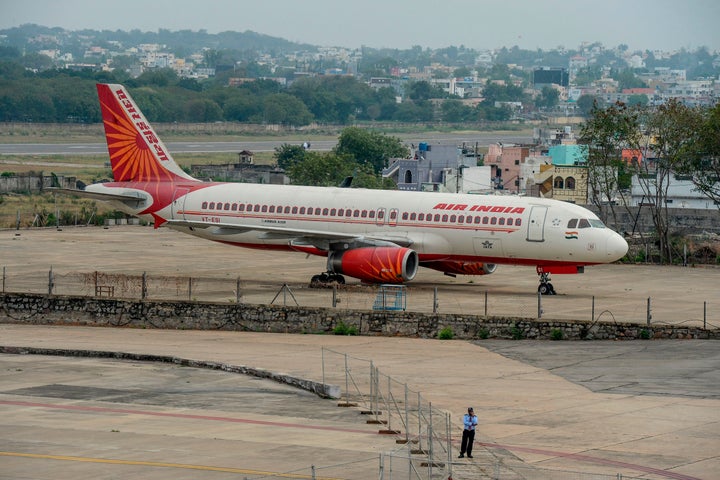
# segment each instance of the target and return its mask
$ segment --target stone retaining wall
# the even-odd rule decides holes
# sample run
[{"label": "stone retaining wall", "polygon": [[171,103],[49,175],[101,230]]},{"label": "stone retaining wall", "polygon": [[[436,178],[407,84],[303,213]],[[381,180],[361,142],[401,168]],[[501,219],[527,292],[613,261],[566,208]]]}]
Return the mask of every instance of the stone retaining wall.
[{"label": "stone retaining wall", "polygon": [[442,329],[450,329],[453,338],[464,339],[502,338],[509,339],[567,339],[608,340],[661,338],[720,339],[720,330],[706,330],[696,327],[662,325],[652,326],[631,323],[541,320],[512,317],[486,317],[475,315],[449,314],[430,314],[396,311],[366,311],[266,305],[232,304],[173,301],[137,301],[74,296],[6,293],[0,295],[0,323],[12,323],[42,325],[70,325],[199,330],[216,330],[316,334],[333,333],[337,327],[344,326],[354,330],[360,335],[396,336],[437,338]]}]

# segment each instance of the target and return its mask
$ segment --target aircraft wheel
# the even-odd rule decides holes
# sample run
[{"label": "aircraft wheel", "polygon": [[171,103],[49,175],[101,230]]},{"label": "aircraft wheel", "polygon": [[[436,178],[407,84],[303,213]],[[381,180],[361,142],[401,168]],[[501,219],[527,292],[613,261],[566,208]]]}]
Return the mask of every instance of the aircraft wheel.
[{"label": "aircraft wheel", "polygon": [[551,293],[550,292],[549,284],[545,283],[541,283],[538,288],[538,292],[542,295],[546,295]]},{"label": "aircraft wheel", "polygon": [[310,285],[316,286],[320,285],[324,283],[321,275],[315,275],[311,277]]},{"label": "aircraft wheel", "polygon": [[336,282],[336,283],[340,285],[344,285],[345,283],[345,279],[342,275],[336,274],[335,273],[332,277],[332,280]]},{"label": "aircraft wheel", "polygon": [[552,284],[551,283],[547,283],[548,290],[548,294],[551,295],[556,295],[556,292]]}]

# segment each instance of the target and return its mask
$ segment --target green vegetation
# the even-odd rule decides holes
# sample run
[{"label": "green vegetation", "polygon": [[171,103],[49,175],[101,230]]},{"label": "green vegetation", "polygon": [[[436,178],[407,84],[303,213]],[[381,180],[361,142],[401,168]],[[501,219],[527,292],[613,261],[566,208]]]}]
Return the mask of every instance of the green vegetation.
[{"label": "green vegetation", "polygon": [[551,330],[550,335],[551,340],[558,341],[558,340],[562,340],[564,337],[564,333],[562,329],[555,328]]},{"label": "green vegetation", "polygon": [[344,322],[340,321],[333,329],[333,333],[336,335],[349,335],[353,336],[358,335],[357,327],[353,326],[346,325]]},{"label": "green vegetation", "polygon": [[441,340],[449,340],[453,338],[454,334],[452,328],[448,326],[441,329],[438,333],[438,338]]}]

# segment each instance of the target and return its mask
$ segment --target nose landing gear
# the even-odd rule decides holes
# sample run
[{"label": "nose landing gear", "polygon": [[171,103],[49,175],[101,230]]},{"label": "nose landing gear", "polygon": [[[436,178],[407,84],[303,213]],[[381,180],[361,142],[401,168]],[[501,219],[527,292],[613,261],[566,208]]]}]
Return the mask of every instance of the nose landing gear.
[{"label": "nose landing gear", "polygon": [[540,284],[538,288],[538,292],[542,295],[556,295],[556,292],[550,280],[549,273],[542,272],[544,273],[539,273],[540,277]]}]

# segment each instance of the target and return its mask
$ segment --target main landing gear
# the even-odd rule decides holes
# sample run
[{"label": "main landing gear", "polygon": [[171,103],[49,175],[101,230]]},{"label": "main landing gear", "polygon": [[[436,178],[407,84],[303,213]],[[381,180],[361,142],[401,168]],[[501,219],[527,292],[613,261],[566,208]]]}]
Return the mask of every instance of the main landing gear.
[{"label": "main landing gear", "polygon": [[556,292],[553,286],[550,282],[549,273],[539,273],[540,277],[540,284],[538,288],[538,292],[542,295],[556,295]]},{"label": "main landing gear", "polygon": [[316,288],[321,287],[328,286],[334,283],[341,285],[345,285],[345,279],[342,275],[332,272],[325,272],[313,276],[310,281],[310,286]]}]

